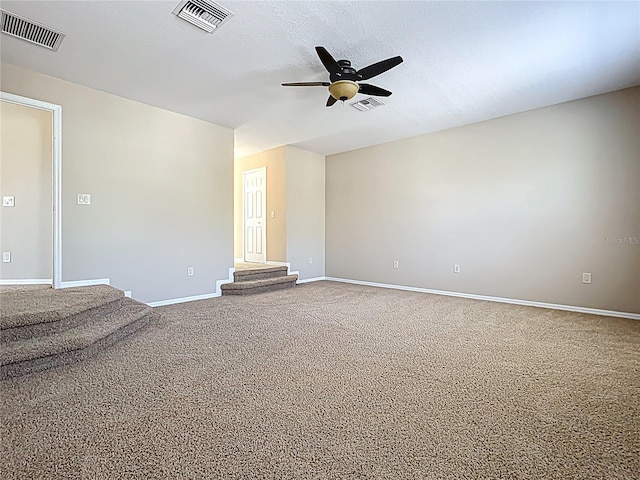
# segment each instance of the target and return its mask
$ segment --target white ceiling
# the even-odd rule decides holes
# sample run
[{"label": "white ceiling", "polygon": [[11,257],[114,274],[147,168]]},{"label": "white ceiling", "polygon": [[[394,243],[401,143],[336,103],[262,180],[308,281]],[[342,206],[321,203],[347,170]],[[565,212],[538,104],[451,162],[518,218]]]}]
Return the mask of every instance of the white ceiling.
[{"label": "white ceiling", "polygon": [[[640,2],[521,2],[283,1],[218,1],[236,15],[211,36],[171,14],[179,0],[169,1],[1,1],[2,8],[67,33],[58,52],[52,52],[2,34],[1,61],[235,129],[237,154],[241,156],[286,144],[322,154],[335,153],[489,119],[640,84]],[[321,87],[280,87],[281,82],[329,80],[313,48],[317,45],[325,46],[336,59],[348,58],[357,69],[391,56],[402,55],[405,63],[367,82],[394,91],[383,107],[364,113],[341,103],[326,109],[327,90]]]}]

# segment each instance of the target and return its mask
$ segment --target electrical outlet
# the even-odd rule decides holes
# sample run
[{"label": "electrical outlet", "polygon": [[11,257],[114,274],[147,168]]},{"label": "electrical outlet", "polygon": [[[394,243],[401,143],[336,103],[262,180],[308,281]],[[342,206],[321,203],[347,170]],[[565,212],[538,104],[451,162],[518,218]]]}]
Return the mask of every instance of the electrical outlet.
[{"label": "electrical outlet", "polygon": [[458,264],[454,264],[453,267],[453,272],[456,273],[461,273],[461,266]]},{"label": "electrical outlet", "polygon": [[5,263],[11,263],[11,252],[7,251],[6,252],[2,252],[2,262]]},{"label": "electrical outlet", "polygon": [[398,269],[399,267],[399,263],[396,259],[394,262],[393,260],[393,267],[394,269]]},{"label": "electrical outlet", "polygon": [[124,291],[124,296],[128,298],[131,298],[132,296],[132,291]]},{"label": "electrical outlet", "polygon": [[187,268],[187,276],[194,276],[194,266],[193,268],[192,266]]},{"label": "electrical outlet", "polygon": [[275,211],[272,210],[270,213],[270,217],[273,218],[275,218]]},{"label": "electrical outlet", "polygon": [[313,264],[313,259],[312,257],[308,257],[308,262],[309,264]]},{"label": "electrical outlet", "polygon": [[13,196],[3,196],[2,199],[2,206],[5,207],[14,207],[15,205],[15,197]]},{"label": "electrical outlet", "polygon": [[77,204],[80,205],[91,205],[91,195],[89,194],[78,194],[77,197]]},{"label": "electrical outlet", "polygon": [[582,283],[589,284],[593,283],[592,282],[592,274],[590,273],[582,273]]}]

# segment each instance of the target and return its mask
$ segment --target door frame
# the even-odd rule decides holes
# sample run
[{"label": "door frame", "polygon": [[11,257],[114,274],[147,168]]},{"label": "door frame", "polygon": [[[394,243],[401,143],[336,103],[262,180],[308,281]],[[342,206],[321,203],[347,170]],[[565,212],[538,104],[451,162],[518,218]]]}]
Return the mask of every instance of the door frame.
[{"label": "door frame", "polygon": [[62,191],[62,107],[59,105],[0,91],[0,100],[15,104],[52,112],[53,122],[53,138],[52,151],[53,155],[52,176],[53,180],[52,191],[53,225],[53,255],[52,288],[62,288],[62,203],[61,199]]},{"label": "door frame", "polygon": [[248,170],[242,172],[242,204],[243,208],[242,219],[242,226],[243,250],[242,255],[243,261],[246,261],[246,228],[245,224],[246,220],[246,197],[245,186],[246,184],[245,179],[247,174],[262,172],[264,176],[264,192],[263,211],[263,215],[265,223],[262,236],[265,264],[267,263],[267,220],[266,216],[267,208],[266,210],[267,179],[266,166]]}]

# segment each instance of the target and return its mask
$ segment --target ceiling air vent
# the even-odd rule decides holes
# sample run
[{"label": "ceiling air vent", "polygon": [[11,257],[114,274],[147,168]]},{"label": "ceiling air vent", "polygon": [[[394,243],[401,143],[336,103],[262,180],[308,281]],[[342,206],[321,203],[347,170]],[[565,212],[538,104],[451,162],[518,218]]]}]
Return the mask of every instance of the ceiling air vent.
[{"label": "ceiling air vent", "polygon": [[54,51],[57,51],[65,35],[48,27],[6,11],[0,9],[1,15],[0,23],[2,33],[27,41]]},{"label": "ceiling air vent", "polygon": [[206,32],[211,33],[234,15],[231,11],[212,1],[208,0],[184,0],[174,9],[173,13],[179,17],[206,31]]},{"label": "ceiling air vent", "polygon": [[361,111],[368,111],[380,106],[384,105],[384,103],[372,97],[370,97],[360,101],[352,103],[351,106]]}]

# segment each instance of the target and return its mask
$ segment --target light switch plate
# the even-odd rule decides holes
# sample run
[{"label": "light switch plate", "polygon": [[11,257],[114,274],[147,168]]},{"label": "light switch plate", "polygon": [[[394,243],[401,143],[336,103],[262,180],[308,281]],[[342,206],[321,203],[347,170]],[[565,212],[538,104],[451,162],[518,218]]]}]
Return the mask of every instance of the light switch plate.
[{"label": "light switch plate", "polygon": [[78,194],[77,197],[77,204],[80,205],[91,205],[91,195],[89,194]]},{"label": "light switch plate", "polygon": [[2,206],[5,207],[11,207],[15,206],[15,197],[13,196],[3,196],[2,199]]}]

